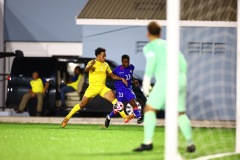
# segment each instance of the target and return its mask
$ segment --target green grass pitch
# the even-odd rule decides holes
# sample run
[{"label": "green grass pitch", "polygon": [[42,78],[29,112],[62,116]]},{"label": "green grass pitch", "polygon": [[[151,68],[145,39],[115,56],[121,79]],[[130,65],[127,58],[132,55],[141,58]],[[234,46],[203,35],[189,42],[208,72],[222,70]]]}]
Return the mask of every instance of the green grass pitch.
[{"label": "green grass pitch", "polygon": [[[76,125],[70,124],[65,128],[60,128],[60,125],[54,124],[44,124],[0,123],[0,160],[68,160],[105,160],[164,160],[164,127],[157,127],[155,131],[154,142],[154,150],[149,152],[137,153],[132,152],[133,149],[139,146],[143,138],[143,126],[117,125],[112,125],[107,129],[102,129],[97,125]],[[194,153],[185,153],[185,141],[181,134],[179,134],[179,151],[185,159],[190,159],[199,157],[210,154],[225,152],[233,152],[235,143],[235,129],[217,129],[193,128],[194,141],[197,147],[197,151]],[[226,157],[220,159],[233,160],[240,160],[240,155]]]}]

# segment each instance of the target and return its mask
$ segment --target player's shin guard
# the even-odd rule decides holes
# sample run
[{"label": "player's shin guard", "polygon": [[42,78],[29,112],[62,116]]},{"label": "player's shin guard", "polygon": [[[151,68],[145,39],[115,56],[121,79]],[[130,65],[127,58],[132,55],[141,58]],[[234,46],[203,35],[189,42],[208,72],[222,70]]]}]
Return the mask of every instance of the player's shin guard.
[{"label": "player's shin guard", "polygon": [[74,114],[81,109],[79,104],[76,104],[70,112],[66,117],[68,119],[70,119],[72,116]]},{"label": "player's shin guard", "polygon": [[143,144],[151,144],[152,142],[154,132],[156,124],[157,119],[156,117],[156,113],[153,111],[148,111],[144,113],[144,139]]},{"label": "player's shin guard", "polygon": [[178,118],[178,121],[179,127],[181,131],[187,142],[187,145],[191,145],[192,143],[192,130],[191,126],[190,121],[186,114],[182,114],[184,115],[180,115]]}]

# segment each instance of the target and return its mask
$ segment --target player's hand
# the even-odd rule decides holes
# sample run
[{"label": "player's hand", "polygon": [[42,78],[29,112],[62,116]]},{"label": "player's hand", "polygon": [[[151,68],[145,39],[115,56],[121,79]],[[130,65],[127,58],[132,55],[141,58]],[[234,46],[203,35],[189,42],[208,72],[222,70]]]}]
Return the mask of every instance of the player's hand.
[{"label": "player's hand", "polygon": [[133,82],[135,86],[139,86],[139,84],[138,80],[133,80]]},{"label": "player's hand", "polygon": [[33,92],[31,92],[31,96],[34,97],[37,95]]},{"label": "player's hand", "polygon": [[126,80],[127,79],[122,78],[122,82],[127,86],[128,86],[128,84]]}]

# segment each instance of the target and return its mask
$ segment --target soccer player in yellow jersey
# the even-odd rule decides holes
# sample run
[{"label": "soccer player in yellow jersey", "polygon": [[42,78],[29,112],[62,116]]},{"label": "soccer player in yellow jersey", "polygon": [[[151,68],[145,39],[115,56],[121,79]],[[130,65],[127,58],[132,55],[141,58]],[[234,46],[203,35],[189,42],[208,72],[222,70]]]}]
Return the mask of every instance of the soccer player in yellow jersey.
[{"label": "soccer player in yellow jersey", "polygon": [[[113,91],[107,87],[106,86],[105,81],[106,83],[106,77],[107,75],[116,80],[122,80],[123,83],[127,85],[127,81],[123,78],[119,77],[112,73],[112,71],[109,66],[105,61],[106,57],[106,50],[103,48],[97,48],[95,51],[96,59],[89,61],[85,69],[85,72],[89,72],[89,85],[80,103],[75,105],[68,115],[66,116],[62,122],[62,127],[65,127],[72,116],[74,114],[82,108],[84,108],[88,102],[92,99],[97,95],[100,94],[100,96],[106,99],[112,103],[114,106],[117,102],[117,100]],[[127,119],[128,118],[123,110],[122,111],[118,113],[125,119]]]}]

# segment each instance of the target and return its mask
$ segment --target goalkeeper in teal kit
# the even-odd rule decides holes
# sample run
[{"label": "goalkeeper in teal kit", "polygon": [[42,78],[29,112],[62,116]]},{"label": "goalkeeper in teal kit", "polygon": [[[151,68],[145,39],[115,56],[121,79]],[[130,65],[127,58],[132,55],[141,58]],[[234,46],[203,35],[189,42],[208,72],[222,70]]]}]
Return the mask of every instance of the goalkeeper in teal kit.
[{"label": "goalkeeper in teal kit", "polygon": [[[159,110],[164,109],[166,96],[166,87],[167,81],[166,77],[167,67],[167,50],[166,52],[167,45],[166,41],[160,39],[161,27],[155,22],[151,22],[148,26],[148,31],[147,36],[150,42],[145,46],[143,50],[146,60],[146,65],[145,72],[143,80],[143,91],[145,95],[149,95],[144,111],[144,139],[142,144],[137,148],[133,151],[139,152],[143,151],[148,150],[148,151],[153,149],[153,137],[154,131],[156,124],[156,112]],[[178,124],[181,131],[186,140],[187,144],[187,152],[195,152],[195,146],[192,141],[192,131],[190,121],[185,112],[186,108],[185,109],[186,86],[187,64],[183,54],[179,53],[179,99],[178,106],[176,106],[178,110]],[[151,79],[154,75],[156,82],[150,94],[149,93],[149,88]]]}]

